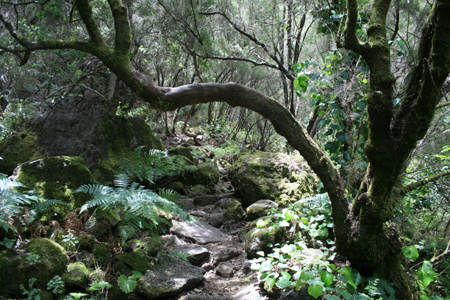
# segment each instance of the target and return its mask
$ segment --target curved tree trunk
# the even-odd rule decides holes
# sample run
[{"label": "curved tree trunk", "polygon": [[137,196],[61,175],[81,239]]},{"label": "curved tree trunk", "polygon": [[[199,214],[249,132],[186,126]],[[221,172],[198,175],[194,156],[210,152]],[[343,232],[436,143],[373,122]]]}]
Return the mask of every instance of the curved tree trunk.
[{"label": "curved tree trunk", "polygon": [[236,83],[217,84],[213,83],[192,84],[178,87],[158,87],[149,77],[134,70],[131,66],[128,54],[131,44],[131,33],[126,9],[120,0],[108,0],[114,18],[116,34],[114,49],[109,48],[101,35],[88,0],[76,0],[76,5],[90,37],[88,42],[70,41],[31,41],[24,38],[0,11],[0,19],[13,37],[28,51],[44,49],[75,49],[96,55],[122,81],[155,109],[162,111],[168,111],[184,106],[218,101],[247,108],[256,112],[271,121],[276,131],[285,137],[291,146],[298,150],[321,180],[331,200],[337,250],[364,274],[370,275],[374,272],[397,285],[397,299],[411,299],[412,295],[405,273],[400,264],[401,247],[396,230],[389,223],[393,216],[398,197],[393,188],[398,185],[407,159],[415,145],[425,134],[433,117],[441,88],[450,71],[450,0],[436,0],[426,25],[423,30],[416,62],[398,112],[394,116],[393,101],[394,78],[391,73],[389,44],[386,35],[386,19],[391,0],[374,0],[370,14],[370,22],[367,30],[368,40],[364,42],[359,41],[356,35],[356,24],[358,13],[356,0],[348,0],[346,23],[341,25],[342,34],[337,44],[363,56],[370,68],[370,89],[368,94],[369,138],[364,149],[370,163],[370,171],[366,175],[363,188],[351,208],[339,173],[327,154],[319,147],[306,130],[283,105],[255,90]]}]

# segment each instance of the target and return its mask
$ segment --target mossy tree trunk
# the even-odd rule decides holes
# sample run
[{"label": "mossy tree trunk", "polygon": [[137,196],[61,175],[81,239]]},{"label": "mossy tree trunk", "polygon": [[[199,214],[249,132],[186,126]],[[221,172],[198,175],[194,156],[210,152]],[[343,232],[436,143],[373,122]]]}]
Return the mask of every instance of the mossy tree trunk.
[{"label": "mossy tree trunk", "polygon": [[285,137],[294,149],[298,150],[322,181],[332,203],[337,250],[348,258],[354,267],[367,274],[376,272],[381,276],[396,283],[397,299],[411,299],[412,295],[406,276],[400,265],[401,246],[395,229],[389,225],[398,199],[395,187],[399,184],[407,159],[416,143],[426,133],[434,114],[442,86],[450,71],[450,0],[436,0],[427,22],[423,29],[418,53],[409,83],[403,96],[400,109],[394,115],[392,98],[394,86],[394,78],[391,72],[389,44],[386,35],[386,19],[391,0],[374,0],[367,31],[368,41],[360,42],[356,35],[356,23],[358,16],[357,0],[348,0],[346,20],[341,26],[338,45],[361,55],[367,61],[370,68],[370,89],[368,94],[369,136],[365,149],[370,164],[363,184],[353,205],[349,205],[339,173],[328,156],[309,135],[305,129],[282,104],[252,89],[235,83],[217,84],[210,83],[185,85],[178,87],[159,87],[147,76],[132,68],[128,55],[131,44],[131,32],[126,9],[120,0],[108,0],[115,23],[115,44],[112,49],[107,45],[100,32],[88,0],[76,0],[76,5],[90,38],[87,42],[55,40],[32,41],[25,38],[0,10],[0,19],[13,37],[28,51],[47,49],[76,49],[95,55],[126,84],[154,108],[161,111],[166,111],[189,105],[219,101],[253,110],[272,122],[277,132]]}]

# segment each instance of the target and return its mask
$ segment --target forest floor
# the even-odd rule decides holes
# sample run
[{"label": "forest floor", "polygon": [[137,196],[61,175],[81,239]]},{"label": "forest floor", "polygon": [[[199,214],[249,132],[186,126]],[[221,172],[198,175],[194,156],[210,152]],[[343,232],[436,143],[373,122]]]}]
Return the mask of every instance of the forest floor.
[{"label": "forest floor", "polygon": [[[229,240],[204,244],[200,245],[208,250],[211,254],[209,261],[206,265],[209,270],[204,274],[205,279],[202,284],[189,291],[180,294],[170,299],[198,299],[223,300],[227,299],[250,300],[269,299],[259,287],[259,283],[254,273],[250,268],[251,264],[247,258],[244,239],[245,227],[248,223],[246,220],[236,221],[224,220],[223,224],[218,227],[214,224],[221,232],[231,237]],[[214,203],[207,205],[194,205],[194,199],[186,196],[179,199],[185,205],[186,209],[200,221],[204,223],[212,225],[221,217]],[[166,150],[183,144],[187,141],[188,137],[181,135],[163,140]],[[233,195],[228,192],[223,194],[216,194],[216,199],[229,198]],[[192,241],[179,237],[182,243],[192,245]],[[228,181],[227,174],[221,170],[221,174],[222,180]]]}]

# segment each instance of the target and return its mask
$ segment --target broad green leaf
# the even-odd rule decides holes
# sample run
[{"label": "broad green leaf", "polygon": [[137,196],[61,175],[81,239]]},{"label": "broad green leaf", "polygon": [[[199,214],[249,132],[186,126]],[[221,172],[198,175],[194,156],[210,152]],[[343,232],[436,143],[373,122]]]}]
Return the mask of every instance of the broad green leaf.
[{"label": "broad green leaf", "polygon": [[268,221],[261,219],[259,219],[256,224],[256,225],[258,228],[262,228],[266,226],[268,223]]},{"label": "broad green leaf", "polygon": [[333,283],[334,279],[334,275],[325,270],[324,269],[321,273],[321,279],[325,284],[326,287],[330,286]]},{"label": "broad green leaf", "polygon": [[291,286],[294,283],[290,281],[291,276],[290,274],[286,272],[282,272],[282,277],[277,280],[276,284],[278,287],[283,289],[284,288]]},{"label": "broad green leaf", "polygon": [[276,278],[270,278],[272,277],[268,278],[267,277],[266,282],[268,289],[268,291],[272,291],[272,289],[276,282]]},{"label": "broad green leaf", "polygon": [[344,289],[338,289],[337,292],[347,300],[353,299],[352,298],[352,297],[351,293]]},{"label": "broad green leaf", "polygon": [[422,271],[427,274],[430,274],[431,270],[432,272],[433,267],[432,263],[429,261],[424,261],[422,267]]},{"label": "broad green leaf", "polygon": [[315,284],[313,285],[309,285],[308,288],[308,293],[316,299],[321,295],[322,291],[322,286],[319,284]]},{"label": "broad green leaf", "polygon": [[307,281],[313,277],[313,273],[310,271],[302,271],[301,275],[300,276],[301,279],[305,281]]},{"label": "broad green leaf", "polygon": [[324,295],[324,299],[329,300],[340,300],[340,299],[337,295],[333,295],[327,294],[328,295]]},{"label": "broad green leaf", "polygon": [[430,283],[434,281],[434,277],[429,275],[428,273],[424,273],[421,268],[420,270],[419,268],[418,274],[418,278],[426,288]]},{"label": "broad green leaf", "polygon": [[404,246],[403,249],[403,253],[405,257],[413,261],[415,261],[419,256],[419,254],[417,249],[415,246],[411,245],[412,246]]},{"label": "broad green leaf", "polygon": [[344,275],[346,279],[348,284],[349,284],[356,289],[357,289],[357,287],[352,278],[352,272],[351,268],[347,266],[347,267],[344,268]]},{"label": "broad green leaf", "polygon": [[131,276],[127,278],[125,275],[121,275],[118,279],[118,284],[121,290],[127,294],[133,291],[136,286],[137,282],[135,277]]},{"label": "broad green leaf", "polygon": [[288,221],[291,219],[292,219],[293,215],[293,214],[290,210],[286,210],[284,213],[285,220]]},{"label": "broad green leaf", "polygon": [[281,252],[287,254],[285,253],[290,253],[296,250],[296,247],[293,245],[285,245],[281,248]]},{"label": "broad green leaf", "polygon": [[259,268],[259,272],[270,271],[273,267],[272,263],[269,261],[264,261],[261,265],[260,270]]}]

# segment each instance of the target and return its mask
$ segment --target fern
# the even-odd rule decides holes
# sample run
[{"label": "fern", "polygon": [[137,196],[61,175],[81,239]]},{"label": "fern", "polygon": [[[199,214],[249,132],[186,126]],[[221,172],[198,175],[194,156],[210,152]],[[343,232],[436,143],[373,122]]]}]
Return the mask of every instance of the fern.
[{"label": "fern", "polygon": [[30,221],[33,221],[38,214],[43,212],[51,206],[55,204],[65,204],[64,202],[57,200],[47,200],[37,195],[35,191],[20,192],[15,188],[24,188],[25,186],[19,182],[13,181],[9,179],[4,174],[0,174],[0,226],[6,231],[8,231],[8,225],[15,215],[22,213],[24,206],[32,204],[30,212],[32,217]]},{"label": "fern", "polygon": [[184,171],[190,171],[196,168],[192,165],[188,165],[189,159],[183,156],[169,156],[167,152],[155,149],[150,149],[148,153],[141,150],[145,147],[139,146],[133,153],[131,159],[125,158],[121,159],[122,166],[118,168],[122,173],[132,178],[135,176],[141,181],[147,180],[152,184],[159,176],[173,175],[177,175]]},{"label": "fern", "polygon": [[[119,234],[123,243],[131,236],[138,231],[144,229],[148,229],[152,232],[156,232],[160,223],[168,223],[167,220],[178,215],[183,219],[187,220],[191,218],[186,212],[175,203],[152,191],[145,188],[137,183],[131,181],[128,176],[122,174],[117,176],[114,182],[117,187],[109,187],[101,185],[85,185],[76,190],[75,193],[80,192],[89,194],[94,197],[82,206],[80,213],[88,209],[95,207],[99,207],[102,209],[113,209],[122,211],[124,215],[121,222],[118,225],[121,229]],[[178,195],[173,192],[168,190],[164,190],[163,195],[175,199]]]}]

